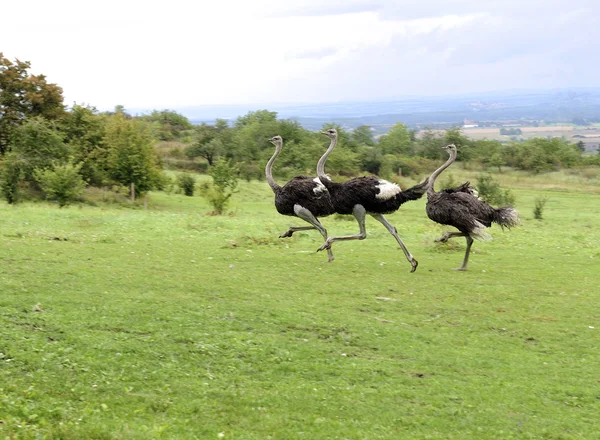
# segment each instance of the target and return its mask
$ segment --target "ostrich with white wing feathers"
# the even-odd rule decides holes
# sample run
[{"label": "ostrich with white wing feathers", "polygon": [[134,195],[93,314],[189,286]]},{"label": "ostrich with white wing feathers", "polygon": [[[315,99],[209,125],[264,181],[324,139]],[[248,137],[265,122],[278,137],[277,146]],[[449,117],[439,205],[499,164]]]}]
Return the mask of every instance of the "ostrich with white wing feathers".
[{"label": "ostrich with white wing feathers", "polygon": [[333,182],[325,173],[324,167],[328,157],[336,147],[338,136],[336,129],[332,128],[322,132],[331,139],[329,147],[317,164],[317,174],[323,184],[327,189],[331,196],[332,203],[337,213],[342,214],[353,214],[359,224],[359,233],[354,235],[329,237],[318,250],[330,249],[334,241],[349,240],[361,240],[366,238],[365,218],[367,213],[384,225],[400,246],[412,267],[411,272],[415,271],[418,265],[417,261],[408,250],[398,234],[396,228],[387,221],[383,214],[393,213],[405,202],[419,199],[424,195],[427,181],[421,183],[403,191],[399,186],[375,176],[369,176],[354,178],[342,183]]},{"label": "ostrich with white wing feathers", "polygon": [[[318,178],[305,176],[295,176],[283,186],[277,184],[272,175],[272,168],[275,160],[282,150],[283,146],[283,139],[279,136],[274,136],[268,140],[275,146],[275,152],[267,163],[265,171],[267,181],[275,195],[275,206],[279,214],[298,217],[307,222],[312,226],[292,226],[284,233],[279,238],[291,237],[293,233],[299,231],[317,229],[326,241],[328,237],[327,232],[317,217],[329,216],[335,212],[328,191]],[[332,251],[328,248],[328,262],[334,261],[334,257]]]}]

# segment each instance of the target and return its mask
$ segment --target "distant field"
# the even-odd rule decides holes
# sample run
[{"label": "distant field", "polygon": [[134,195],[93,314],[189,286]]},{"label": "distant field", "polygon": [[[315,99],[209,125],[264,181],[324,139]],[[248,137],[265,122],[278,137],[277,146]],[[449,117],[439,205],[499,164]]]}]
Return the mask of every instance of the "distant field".
[{"label": "distant field", "polygon": [[[582,141],[590,146],[590,149],[594,149],[600,142],[600,127],[595,126],[589,127],[580,127],[565,125],[560,126],[528,127],[504,127],[507,128],[518,128],[522,131],[522,135],[516,135],[517,138],[527,139],[537,137],[563,137],[573,142]],[[473,128],[463,128],[462,132],[471,139],[478,140],[485,139],[505,141],[510,140],[512,136],[506,135],[500,135],[500,127],[494,127],[492,128],[488,127],[482,128],[477,127]]]},{"label": "distant field", "polygon": [[[507,232],[493,226],[491,242],[475,242],[468,272],[456,272],[464,253],[464,240],[434,243],[444,228],[427,220],[424,199],[408,203],[388,218],[420,263],[415,274],[389,233],[377,222],[367,218],[367,240],[334,244],[335,261],[328,264],[326,254],[314,252],[322,240],[313,230],[280,240],[278,234],[302,222],[276,214],[271,193],[265,182],[242,182],[229,216],[208,216],[209,207],[202,198],[156,192],[149,196],[149,209],[77,206],[60,209],[49,203],[10,206],[0,201],[0,439],[222,439],[267,440],[326,439],[445,440],[548,439],[577,440],[598,438],[600,297],[598,274],[600,255],[600,180],[574,174],[556,173],[533,176],[507,171],[494,177],[515,194],[523,225]],[[330,216],[322,221],[332,234],[356,233],[356,222]],[[449,171],[457,181],[468,177],[474,184],[478,172],[453,166]],[[542,221],[532,219],[533,206],[541,197],[547,200]]]}]

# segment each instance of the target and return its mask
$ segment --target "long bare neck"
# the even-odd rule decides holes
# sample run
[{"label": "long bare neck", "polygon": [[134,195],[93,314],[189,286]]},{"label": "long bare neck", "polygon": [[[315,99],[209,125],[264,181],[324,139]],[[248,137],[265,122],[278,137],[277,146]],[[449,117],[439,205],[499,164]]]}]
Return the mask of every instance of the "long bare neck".
[{"label": "long bare neck", "polygon": [[430,195],[435,193],[434,188],[435,181],[440,174],[455,161],[457,153],[454,149],[449,151],[450,156],[446,162],[433,172],[429,179],[427,187],[427,194]]},{"label": "long bare neck", "polygon": [[265,169],[266,179],[268,183],[274,192],[276,192],[281,188],[275,181],[272,175],[272,167],[275,160],[282,150],[282,146],[276,146],[275,152],[272,157],[268,161]]},{"label": "long bare neck", "polygon": [[324,154],[319,160],[317,164],[317,175],[321,181],[325,180],[329,180],[325,173],[325,164],[329,156],[335,148],[337,143],[337,137],[332,138],[329,146],[327,150]]}]

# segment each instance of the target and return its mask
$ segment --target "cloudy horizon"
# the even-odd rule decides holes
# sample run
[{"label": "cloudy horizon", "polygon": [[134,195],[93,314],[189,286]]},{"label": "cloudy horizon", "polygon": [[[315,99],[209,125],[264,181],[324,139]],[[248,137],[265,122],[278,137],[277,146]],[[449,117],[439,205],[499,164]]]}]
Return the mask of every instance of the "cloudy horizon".
[{"label": "cloudy horizon", "polygon": [[178,0],[167,3],[133,0],[82,3],[69,0],[51,2],[31,1],[26,10],[17,1],[4,6],[7,20],[0,29],[0,51],[11,60],[31,61],[33,73],[41,73],[64,89],[65,104],[86,103],[105,110],[121,104],[127,108],[173,108],[208,105],[243,105],[259,103],[292,104],[396,99],[408,96],[442,96],[493,91],[593,87],[600,85],[596,74],[600,65],[600,52],[595,50],[600,36],[599,5],[590,1],[574,0],[568,3],[556,1],[502,2],[465,0],[452,2],[424,0],[415,5],[402,5],[390,0],[371,1],[353,0],[326,2],[311,0],[282,2],[266,0],[192,4]]}]

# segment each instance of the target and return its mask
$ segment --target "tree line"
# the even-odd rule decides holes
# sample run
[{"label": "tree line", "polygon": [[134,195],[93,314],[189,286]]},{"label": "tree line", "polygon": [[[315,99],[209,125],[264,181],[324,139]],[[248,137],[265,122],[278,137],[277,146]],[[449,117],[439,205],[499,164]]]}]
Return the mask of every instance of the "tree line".
[{"label": "tree line", "polygon": [[[0,53],[0,189],[5,200],[15,204],[23,194],[29,197],[44,196],[57,201],[62,206],[80,195],[85,187],[126,189],[132,198],[151,190],[163,188],[171,183],[162,170],[168,165],[188,167],[192,163],[198,170],[207,171],[219,164],[225,164],[247,179],[263,179],[264,165],[274,151],[267,139],[280,134],[284,140],[284,150],[274,171],[282,177],[294,174],[314,174],[316,162],[326,149],[327,140],[323,135],[304,129],[296,120],[278,119],[276,112],[265,110],[253,111],[232,121],[218,119],[213,123],[192,124],[186,117],[171,110],[156,110],[146,115],[130,115],[121,105],[109,112],[100,112],[91,105],[75,104],[69,107],[64,104],[61,86],[47,82],[46,76],[30,74],[30,62],[10,61]],[[584,157],[580,148],[563,139],[535,139],[504,144],[497,141],[468,139],[458,128],[441,131],[426,130],[418,133],[397,122],[385,135],[375,138],[371,127],[364,125],[351,130],[335,124],[324,124],[323,129],[335,126],[339,133],[339,145],[328,161],[328,173],[352,177],[361,173],[372,173],[388,178],[395,175],[417,175],[433,168],[445,157],[440,147],[449,143],[455,143],[459,150],[458,160],[478,162],[485,166],[497,168],[510,167],[534,172],[589,163],[599,164],[597,158]],[[176,144],[170,155],[160,155],[156,146],[163,142]]]}]

